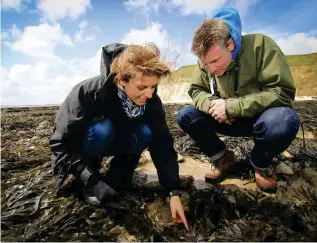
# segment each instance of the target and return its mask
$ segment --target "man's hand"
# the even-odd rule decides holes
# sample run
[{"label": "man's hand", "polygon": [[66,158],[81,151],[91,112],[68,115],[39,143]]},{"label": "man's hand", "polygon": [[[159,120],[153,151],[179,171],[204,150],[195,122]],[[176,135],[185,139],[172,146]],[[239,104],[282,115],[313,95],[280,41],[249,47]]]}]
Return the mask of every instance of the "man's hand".
[{"label": "man's hand", "polygon": [[184,223],[184,225],[187,231],[189,231],[188,223],[187,222],[184,212],[180,197],[178,196],[172,196],[170,199],[170,205],[173,222],[178,223]]},{"label": "man's hand", "polygon": [[212,103],[209,110],[209,114],[213,117],[220,123],[225,123],[229,125],[232,125],[232,122],[236,121],[233,119],[228,119],[226,112],[226,101],[223,99],[217,99],[212,102]]}]

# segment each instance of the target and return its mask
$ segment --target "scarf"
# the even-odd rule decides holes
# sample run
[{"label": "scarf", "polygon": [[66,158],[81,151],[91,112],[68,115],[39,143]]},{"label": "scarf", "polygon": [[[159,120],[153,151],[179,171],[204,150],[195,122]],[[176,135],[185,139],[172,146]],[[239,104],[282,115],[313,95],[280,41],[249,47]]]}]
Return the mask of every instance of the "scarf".
[{"label": "scarf", "polygon": [[122,107],[126,114],[130,119],[134,119],[139,117],[143,115],[145,111],[146,105],[141,105],[141,106],[134,104],[132,100],[128,97],[125,91],[125,90],[120,87],[118,87],[118,95],[121,101]]}]

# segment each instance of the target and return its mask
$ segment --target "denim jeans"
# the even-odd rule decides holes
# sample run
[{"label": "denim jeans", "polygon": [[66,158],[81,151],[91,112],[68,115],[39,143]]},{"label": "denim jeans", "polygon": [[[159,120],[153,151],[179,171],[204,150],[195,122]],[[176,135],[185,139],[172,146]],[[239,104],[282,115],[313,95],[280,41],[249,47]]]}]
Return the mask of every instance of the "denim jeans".
[{"label": "denim jeans", "polygon": [[92,170],[98,173],[100,166],[100,157],[109,156],[115,156],[110,162],[110,166],[103,180],[116,191],[128,188],[130,185],[134,171],[139,161],[142,151],[148,146],[152,139],[152,133],[149,127],[145,124],[138,125],[134,131],[126,134],[118,129],[116,130],[111,120],[107,119],[97,123],[95,123],[89,126],[85,135],[82,149],[85,156],[89,158],[83,162]]},{"label": "denim jeans", "polygon": [[115,131],[112,121],[108,119],[106,119],[100,122],[92,124],[88,129],[83,143],[83,152],[90,157],[99,157],[110,156],[119,154],[136,155],[140,155],[144,149],[148,146],[152,138],[152,134],[150,128],[145,124],[141,124],[137,126],[136,130],[128,134],[124,134],[119,131]]},{"label": "denim jeans", "polygon": [[292,108],[286,107],[274,107],[268,109],[255,118],[249,119],[238,119],[231,125],[220,123],[211,116],[198,110],[193,106],[186,106],[179,111],[177,117],[177,122],[181,129],[188,134],[196,143],[200,148],[202,152],[209,156],[211,160],[215,160],[221,157],[226,151],[226,146],[222,140],[218,137],[216,133],[234,137],[253,137],[254,141],[254,146],[250,155],[250,163],[256,168],[265,168],[272,164],[273,157],[287,148],[295,138],[299,128],[299,119],[296,112]]}]

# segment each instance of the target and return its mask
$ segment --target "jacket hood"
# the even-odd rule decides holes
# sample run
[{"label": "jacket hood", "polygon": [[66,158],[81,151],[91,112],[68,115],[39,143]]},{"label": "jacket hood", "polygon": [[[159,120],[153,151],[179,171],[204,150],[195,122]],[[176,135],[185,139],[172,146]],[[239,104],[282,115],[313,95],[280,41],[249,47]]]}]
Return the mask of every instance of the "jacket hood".
[{"label": "jacket hood", "polygon": [[101,60],[100,67],[100,71],[101,75],[105,78],[107,78],[110,73],[110,66],[115,57],[119,54],[125,49],[126,45],[117,43],[115,43],[113,44],[107,45],[103,47],[102,46]]},{"label": "jacket hood", "polygon": [[228,7],[222,7],[217,9],[211,14],[211,18],[215,18],[221,20],[227,24],[229,28],[230,34],[235,44],[235,48],[232,53],[232,60],[236,59],[239,53],[241,46],[241,34],[242,28],[240,16],[238,12],[234,8]]}]

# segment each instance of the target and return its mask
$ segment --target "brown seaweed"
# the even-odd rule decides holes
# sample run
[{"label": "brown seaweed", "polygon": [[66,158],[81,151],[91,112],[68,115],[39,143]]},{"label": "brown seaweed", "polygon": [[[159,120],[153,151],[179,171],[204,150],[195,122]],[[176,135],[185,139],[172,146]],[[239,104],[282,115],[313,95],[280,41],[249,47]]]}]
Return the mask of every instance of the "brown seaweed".
[{"label": "brown seaweed", "polygon": [[[208,189],[198,190],[194,188],[192,178],[182,178],[183,200],[191,232],[186,232],[182,224],[176,225],[171,222],[168,200],[156,182],[146,187],[142,187],[143,180],[142,173],[136,173],[138,184],[130,191],[122,192],[120,202],[110,202],[103,206],[88,205],[77,199],[71,176],[63,187],[57,190],[51,173],[50,156],[48,142],[52,132],[57,107],[10,108],[2,109],[1,126],[2,145],[1,143],[1,237],[3,241],[316,241],[317,215],[317,115],[314,111],[317,101],[302,101],[294,103],[305,129],[305,139],[306,151],[304,151],[301,131],[286,152],[276,157],[275,162],[279,167],[278,174],[280,179],[277,194],[268,195],[257,190],[253,190],[232,185],[223,185],[213,186]],[[192,140],[180,130],[175,121],[176,113],[183,105],[165,105],[167,122],[175,141],[175,147],[178,153],[198,159],[202,162],[207,160]],[[245,160],[253,143],[251,138],[234,138],[222,137],[241,161]],[[237,175],[252,181],[252,169],[246,166],[237,171]],[[150,163],[150,159],[143,155],[140,164]],[[299,164],[305,160],[306,169],[301,169]]]}]

